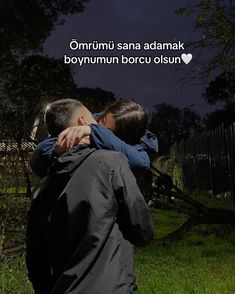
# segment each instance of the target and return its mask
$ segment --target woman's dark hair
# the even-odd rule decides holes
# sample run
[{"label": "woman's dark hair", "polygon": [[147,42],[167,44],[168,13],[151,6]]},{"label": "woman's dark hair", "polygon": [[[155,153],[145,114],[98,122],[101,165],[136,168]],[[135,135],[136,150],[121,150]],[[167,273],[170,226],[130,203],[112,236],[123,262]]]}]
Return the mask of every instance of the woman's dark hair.
[{"label": "woman's dark hair", "polygon": [[147,115],[139,104],[131,100],[118,100],[107,107],[102,114],[101,119],[111,112],[115,121],[115,128],[114,133],[121,139],[127,143],[133,145],[138,143],[140,139],[145,133],[147,126],[148,120]]}]

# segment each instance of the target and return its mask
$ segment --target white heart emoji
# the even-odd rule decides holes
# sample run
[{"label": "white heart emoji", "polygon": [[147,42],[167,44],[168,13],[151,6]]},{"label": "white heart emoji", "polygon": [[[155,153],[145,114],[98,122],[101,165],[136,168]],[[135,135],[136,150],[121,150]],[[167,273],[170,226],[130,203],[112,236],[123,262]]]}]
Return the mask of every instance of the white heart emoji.
[{"label": "white heart emoji", "polygon": [[181,57],[185,64],[188,64],[192,59],[192,54],[188,53],[190,54],[185,54],[184,52],[181,56]]}]

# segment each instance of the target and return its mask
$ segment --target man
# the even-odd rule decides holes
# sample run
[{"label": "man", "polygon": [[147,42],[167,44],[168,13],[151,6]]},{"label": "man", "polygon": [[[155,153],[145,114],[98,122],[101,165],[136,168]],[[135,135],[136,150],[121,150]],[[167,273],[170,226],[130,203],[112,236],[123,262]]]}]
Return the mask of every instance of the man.
[{"label": "man", "polygon": [[[30,211],[27,233],[27,253],[26,258],[30,281],[33,285],[36,294],[61,294],[70,293],[97,294],[134,293],[136,289],[133,260],[132,244],[139,246],[147,245],[152,238],[153,228],[152,220],[149,209],[136,183],[135,178],[130,170],[126,158],[121,154],[113,151],[97,150],[89,146],[86,137],[86,141],[64,154],[53,163],[49,171],[48,177],[34,198]],[[46,113],[46,122],[51,133],[61,131],[61,127],[65,128],[68,121],[76,123],[80,125],[92,123],[92,117],[82,104],[77,101],[68,99],[52,103]],[[63,109],[62,105],[67,105],[66,117],[59,112]]]}]

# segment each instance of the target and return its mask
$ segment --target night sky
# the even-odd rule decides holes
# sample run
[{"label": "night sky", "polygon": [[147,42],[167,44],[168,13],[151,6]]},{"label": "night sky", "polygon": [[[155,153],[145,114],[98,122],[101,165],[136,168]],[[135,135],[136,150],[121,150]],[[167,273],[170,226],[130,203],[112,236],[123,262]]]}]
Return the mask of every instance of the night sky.
[{"label": "night sky", "polygon": [[[137,0],[125,0],[121,1],[109,0],[101,0],[97,1],[91,0],[86,6],[83,13],[65,17],[65,25],[56,27],[44,44],[44,54],[57,58],[62,58],[64,54],[78,56],[79,52],[74,52],[69,48],[69,44],[72,38],[76,38],[81,42],[97,40],[103,42],[111,40],[118,42],[151,42],[155,40],[159,42],[172,42],[176,39],[186,43],[199,38],[198,32],[194,32],[192,21],[188,17],[175,15],[174,10],[180,7],[187,7],[191,3],[195,4],[196,1],[177,0],[173,1],[168,0],[164,1],[148,0],[149,1]],[[202,114],[213,110],[217,107],[208,106],[201,97],[204,87],[201,83],[196,85],[191,83],[185,85],[179,81],[184,76],[184,72],[190,73],[192,64],[188,65],[181,63],[180,68],[175,65],[125,65],[121,64],[115,65],[73,65],[72,70],[76,81],[79,87],[89,87],[93,88],[98,87],[114,92],[117,98],[129,98],[134,99],[139,102],[150,112],[155,104],[164,102],[180,107],[195,105],[191,108]],[[172,54],[179,56],[183,53],[189,53],[186,48],[185,52],[179,51]],[[144,53],[150,57],[153,53]],[[154,55],[160,55],[156,51]],[[193,59],[195,61],[197,57],[195,55]],[[87,56],[90,54],[82,52]],[[141,56],[140,52],[136,52]]]}]

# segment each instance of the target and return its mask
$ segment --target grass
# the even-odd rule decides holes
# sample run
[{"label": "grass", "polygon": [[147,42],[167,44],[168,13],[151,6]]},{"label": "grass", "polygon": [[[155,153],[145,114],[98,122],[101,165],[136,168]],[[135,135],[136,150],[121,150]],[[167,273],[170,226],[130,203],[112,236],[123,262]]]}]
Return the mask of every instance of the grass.
[{"label": "grass", "polygon": [[12,193],[14,194],[15,193],[26,193],[26,188],[22,186],[21,185],[18,189],[15,187],[2,188],[0,188],[0,194],[1,194],[5,195],[4,194],[8,195]]},{"label": "grass", "polygon": [[34,293],[32,289],[31,284],[28,280],[27,278],[25,262],[24,255],[20,255],[22,256],[17,256],[9,258],[3,263],[0,266],[0,294],[29,294]]},{"label": "grass", "polygon": [[[235,294],[235,235],[230,227],[218,226],[198,226],[188,233],[183,240],[174,243],[168,246],[163,247],[153,242],[146,248],[135,248],[136,271],[138,286],[138,294],[149,294],[153,293],[168,294],[188,294],[192,293],[219,294]],[[19,255],[6,257],[0,265],[0,294],[29,294],[33,293],[31,286],[27,278],[24,257],[24,253],[20,251]],[[158,210],[154,210],[153,215],[155,223],[155,238],[163,236],[175,228],[184,221],[185,217],[182,215],[178,215],[173,212],[167,212]],[[27,201],[20,200],[16,201],[12,199],[8,203],[4,202],[0,207],[19,207],[28,206]],[[18,220],[17,224],[22,225]]]},{"label": "grass", "polygon": [[[235,273],[235,233],[231,232],[231,227],[230,229],[219,226],[199,226],[193,230],[182,240],[165,247],[153,243],[146,248],[136,248],[136,267],[138,286],[139,289],[138,294],[148,294],[152,293],[169,294],[188,294],[192,293],[219,294],[235,294],[235,281],[234,277]],[[163,236],[168,231],[172,229],[182,222],[183,217],[171,212],[154,211],[155,229],[155,238]]]}]

